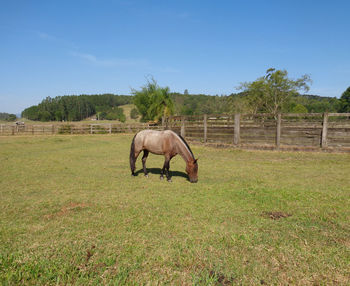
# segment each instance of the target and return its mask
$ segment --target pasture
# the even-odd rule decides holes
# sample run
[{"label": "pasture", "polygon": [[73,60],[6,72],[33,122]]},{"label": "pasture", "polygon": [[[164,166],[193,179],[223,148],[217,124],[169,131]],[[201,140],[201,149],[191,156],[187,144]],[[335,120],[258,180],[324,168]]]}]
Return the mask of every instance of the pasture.
[{"label": "pasture", "polygon": [[255,285],[290,284],[309,285],[350,284],[350,154],[304,153],[218,149],[190,144],[199,164],[199,180],[197,184],[188,183],[185,173],[185,164],[181,157],[175,157],[170,164],[173,183],[159,180],[159,171],[163,164],[163,157],[150,154],[146,163],[151,177],[145,178],[141,171],[141,157],[137,162],[138,177],[131,177],[129,166],[129,151],[132,135],[75,135],[0,137],[0,284],[5,285],[29,284],[44,285],[99,285],[140,285],[148,283],[152,285]]}]

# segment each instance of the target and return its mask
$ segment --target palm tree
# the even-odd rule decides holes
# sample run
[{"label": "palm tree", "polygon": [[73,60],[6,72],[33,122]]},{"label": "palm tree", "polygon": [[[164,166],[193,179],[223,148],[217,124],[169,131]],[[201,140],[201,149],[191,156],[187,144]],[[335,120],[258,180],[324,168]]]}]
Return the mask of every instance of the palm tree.
[{"label": "palm tree", "polygon": [[141,91],[132,90],[132,92],[135,96],[134,98],[134,102],[144,121],[151,120],[157,121],[161,120],[162,116],[168,116],[174,113],[174,104],[170,94],[170,90],[169,87],[162,87],[158,86],[157,82],[152,78],[146,85],[142,87]]},{"label": "palm tree", "polygon": [[152,101],[152,103],[149,109],[149,112],[150,118],[153,118],[153,120],[157,121],[161,120],[162,116],[170,116],[174,111],[174,104],[170,94],[170,89],[167,87],[163,88],[158,86],[157,87],[152,95],[151,103]]}]

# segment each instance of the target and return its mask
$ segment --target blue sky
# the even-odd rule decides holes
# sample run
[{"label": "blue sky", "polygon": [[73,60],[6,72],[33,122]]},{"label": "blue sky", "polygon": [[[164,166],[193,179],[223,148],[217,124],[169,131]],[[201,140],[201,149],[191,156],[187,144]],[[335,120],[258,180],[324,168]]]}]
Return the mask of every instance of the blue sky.
[{"label": "blue sky", "polygon": [[0,0],[0,112],[19,113],[25,108],[39,103],[45,97],[63,95],[105,93],[130,94],[131,87],[137,89],[146,83],[146,77],[152,75],[161,86],[169,86],[171,91],[182,92],[187,88],[190,93],[219,94],[231,94],[241,82],[252,81],[263,75],[268,68],[287,69],[291,78],[297,78],[304,74],[309,74],[314,82],[309,93],[324,96],[340,97],[350,83],[350,1],[313,1],[309,0],[277,1],[268,0],[244,1],[180,1],[171,0],[155,1],[75,1],[34,1]]}]

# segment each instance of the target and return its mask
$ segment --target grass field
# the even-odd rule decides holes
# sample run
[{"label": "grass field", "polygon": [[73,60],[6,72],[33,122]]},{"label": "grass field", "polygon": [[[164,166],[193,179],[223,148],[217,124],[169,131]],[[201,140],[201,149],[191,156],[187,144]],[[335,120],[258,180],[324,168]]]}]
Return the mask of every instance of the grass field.
[{"label": "grass field", "polygon": [[[159,169],[163,163],[163,157],[150,155],[147,162],[151,177],[145,178],[141,172],[137,177],[131,177],[128,163],[129,149],[132,135],[100,135],[70,136],[0,137],[0,284],[63,285],[69,284],[82,285],[138,285],[142,284],[159,285],[277,285],[312,285],[350,285],[350,154],[300,153],[231,150],[192,145],[193,153],[199,157],[199,183],[190,184],[184,174],[185,164],[180,156],[171,161],[172,183],[159,180]],[[140,157],[136,169],[141,169]]]}]

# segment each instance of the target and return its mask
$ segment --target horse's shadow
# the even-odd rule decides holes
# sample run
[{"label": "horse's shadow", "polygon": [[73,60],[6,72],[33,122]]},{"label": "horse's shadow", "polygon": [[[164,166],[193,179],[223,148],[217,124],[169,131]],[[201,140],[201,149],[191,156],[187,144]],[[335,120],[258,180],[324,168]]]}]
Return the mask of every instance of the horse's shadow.
[{"label": "horse's shadow", "polygon": [[[187,179],[188,181],[188,176],[185,172],[177,171],[173,171],[169,170],[169,173],[170,177],[182,177]],[[159,168],[147,168],[147,172],[151,174],[155,174],[160,176],[161,172],[161,169]],[[139,174],[143,174],[143,169],[141,169],[135,172],[135,176],[138,176]],[[164,176],[165,178],[165,173]]]}]

